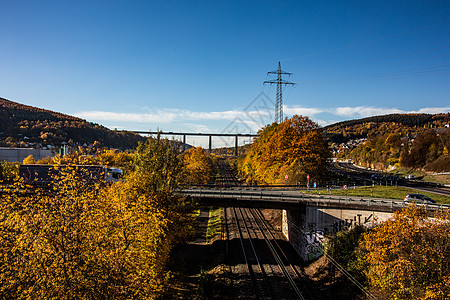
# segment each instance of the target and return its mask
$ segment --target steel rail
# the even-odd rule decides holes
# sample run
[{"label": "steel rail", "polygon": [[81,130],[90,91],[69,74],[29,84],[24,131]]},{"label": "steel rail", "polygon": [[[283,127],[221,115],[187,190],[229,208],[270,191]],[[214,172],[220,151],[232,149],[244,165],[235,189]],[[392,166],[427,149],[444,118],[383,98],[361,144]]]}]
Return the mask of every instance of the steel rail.
[{"label": "steel rail", "polygon": [[[278,252],[275,248],[274,246],[265,233],[263,229],[260,224],[261,220],[260,219],[258,223],[258,220],[256,216],[251,209],[247,210],[249,211],[255,220],[255,223],[261,232],[268,247],[272,255],[275,259],[280,269],[283,273],[287,279],[290,285],[294,291],[298,298],[298,299],[305,300],[305,298],[297,286],[297,285],[291,275],[287,270],[285,265]],[[290,262],[289,265],[291,265]],[[267,231],[267,226],[266,229]]]},{"label": "steel rail", "polygon": [[267,280],[267,275],[264,269],[264,267],[260,259],[259,258],[258,252],[257,252],[251,236],[250,231],[245,220],[245,218],[241,208],[238,208],[240,213],[242,217],[242,223],[248,235],[248,239],[253,253],[258,266],[261,273],[264,285],[265,292],[262,293],[267,293],[271,299],[274,299],[273,293]]},{"label": "steel rail", "polygon": [[[291,262],[277,241],[277,240],[272,231],[267,224],[267,222],[264,217],[262,213],[259,209],[254,208],[252,209],[271,237],[273,241],[273,242],[278,249],[278,253],[281,254],[281,255],[290,267],[296,276],[299,280],[299,281],[303,283],[303,277]],[[310,299],[314,299],[309,289],[303,284],[303,289],[307,292],[310,297]]]},{"label": "steel rail", "polygon": [[247,255],[245,250],[243,233],[242,232],[241,228],[239,225],[239,223],[237,215],[236,208],[233,207],[234,217],[237,229],[238,229],[241,248],[244,258],[245,262],[247,266],[252,284],[253,290],[254,293],[256,298],[258,298],[256,286],[257,286],[256,279],[252,266],[247,258]]}]

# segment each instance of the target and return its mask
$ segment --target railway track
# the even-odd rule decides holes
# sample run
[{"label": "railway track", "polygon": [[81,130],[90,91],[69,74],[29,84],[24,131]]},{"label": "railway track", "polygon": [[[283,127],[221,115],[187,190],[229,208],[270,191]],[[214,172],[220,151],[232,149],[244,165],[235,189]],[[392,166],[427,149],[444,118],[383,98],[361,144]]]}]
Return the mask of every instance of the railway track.
[{"label": "railway track", "polygon": [[225,186],[236,186],[241,184],[239,182],[236,178],[235,174],[228,163],[222,160],[221,159],[219,166],[220,170],[220,174],[221,175],[216,178],[216,184],[217,184]]},{"label": "railway track", "polygon": [[228,208],[227,210],[231,216],[230,222],[236,239],[239,239],[239,244],[240,260],[235,260],[232,264],[233,273],[242,273],[244,265],[246,268],[247,278],[241,276],[239,285],[240,289],[243,294],[242,298],[261,299],[317,299],[317,295],[313,295],[305,282],[305,280],[296,264],[291,262],[292,258],[289,254],[286,254],[285,246],[279,245],[280,238],[276,236],[271,227],[264,218],[263,214],[258,209]]},{"label": "railway track", "polygon": [[[298,254],[279,230],[275,230],[266,218],[278,215],[272,211],[263,211],[253,208],[241,208],[229,206],[223,208],[222,245],[224,253],[224,266],[231,275],[233,299],[344,299],[336,297],[336,291],[322,287],[304,272],[306,265],[300,258]],[[221,162],[219,175],[216,179],[216,184],[222,184],[227,187],[238,187],[239,183],[230,166],[225,162]]]},{"label": "railway track", "polygon": [[233,211],[234,221],[239,233],[239,239],[244,260],[247,267],[254,297],[257,299],[274,299],[274,292],[270,285],[269,286],[268,277],[265,268],[260,258],[260,254],[256,249],[257,237],[254,232],[252,234],[243,211],[243,209],[237,208],[232,208]]},{"label": "railway track", "polygon": [[263,213],[258,209],[252,208],[248,210],[254,217],[258,224],[264,236],[265,242],[269,245],[270,249],[277,261],[278,265],[283,272],[289,282],[290,285],[299,299],[313,299],[315,298],[308,287],[304,282],[304,277],[294,263],[292,263],[290,256],[285,250],[279,243],[280,238],[279,233],[277,237],[274,231],[265,219]]},{"label": "railway track", "polygon": [[[225,241],[226,262],[234,276],[235,295],[237,299],[318,299],[317,295],[313,296],[308,288],[300,268],[298,255],[289,244],[285,241],[280,232],[275,231],[271,225],[266,221],[262,212],[258,209],[254,209],[231,207],[224,207],[224,223],[222,236]],[[220,176],[216,179],[216,183],[228,186],[240,185],[233,171],[226,161],[221,161],[220,168]],[[290,253],[286,254],[286,247],[290,247]],[[285,242],[280,245],[280,241]],[[292,259],[296,260],[295,264]]]}]

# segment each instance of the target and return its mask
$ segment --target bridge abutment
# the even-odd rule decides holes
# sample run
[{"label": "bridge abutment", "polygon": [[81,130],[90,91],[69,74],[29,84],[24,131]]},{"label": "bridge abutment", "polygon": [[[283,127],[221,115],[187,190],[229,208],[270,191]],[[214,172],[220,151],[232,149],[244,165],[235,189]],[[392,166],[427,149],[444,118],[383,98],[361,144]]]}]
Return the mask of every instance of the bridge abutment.
[{"label": "bridge abutment", "polygon": [[358,224],[366,226],[373,226],[375,223],[385,221],[391,217],[393,213],[372,211],[359,210],[320,208],[313,206],[304,205],[295,210],[282,210],[282,230],[283,234],[298,252],[304,261],[309,261],[317,258],[323,254],[318,248],[323,246],[324,238],[327,235],[333,235],[339,231],[354,226]]}]

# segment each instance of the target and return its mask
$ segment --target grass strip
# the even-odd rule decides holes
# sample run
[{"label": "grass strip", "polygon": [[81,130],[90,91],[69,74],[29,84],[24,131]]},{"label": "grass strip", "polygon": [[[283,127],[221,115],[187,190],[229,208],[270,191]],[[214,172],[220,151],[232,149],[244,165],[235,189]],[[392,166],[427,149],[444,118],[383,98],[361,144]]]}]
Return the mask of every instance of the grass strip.
[{"label": "grass strip", "polygon": [[221,233],[222,227],[222,208],[214,208],[210,210],[210,211],[207,230],[206,235],[206,239],[208,242],[216,236],[216,235]]}]

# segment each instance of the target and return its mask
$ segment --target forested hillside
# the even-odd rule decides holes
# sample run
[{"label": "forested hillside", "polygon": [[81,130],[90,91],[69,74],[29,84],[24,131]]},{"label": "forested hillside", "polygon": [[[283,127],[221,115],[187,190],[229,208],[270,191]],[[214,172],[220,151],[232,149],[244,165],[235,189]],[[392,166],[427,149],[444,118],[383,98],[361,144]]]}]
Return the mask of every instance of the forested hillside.
[{"label": "forested hillside", "polygon": [[375,135],[389,133],[393,131],[402,133],[406,135],[415,134],[422,132],[426,129],[435,128],[441,128],[450,123],[450,113],[445,114],[394,114],[378,116],[340,122],[323,127],[323,131],[324,137],[331,143],[343,143],[353,139],[366,138]]},{"label": "forested hillside", "polygon": [[448,125],[450,121],[450,114],[407,114],[403,115],[395,114],[342,122],[331,125],[323,128],[324,134],[337,157],[344,158],[350,158],[359,164],[381,169],[397,167],[403,167],[417,169],[422,169],[426,171],[441,172],[450,170],[450,157],[447,152],[450,147],[450,129]]},{"label": "forested hillside", "polygon": [[107,147],[122,148],[127,149],[136,147],[139,141],[145,140],[140,136],[131,132],[121,131],[113,131],[101,125],[88,122],[82,119],[67,115],[47,110],[21,104],[1,98],[0,99],[0,146],[13,147],[28,147],[38,145],[59,145],[64,142],[75,145],[92,144],[96,143]]}]

